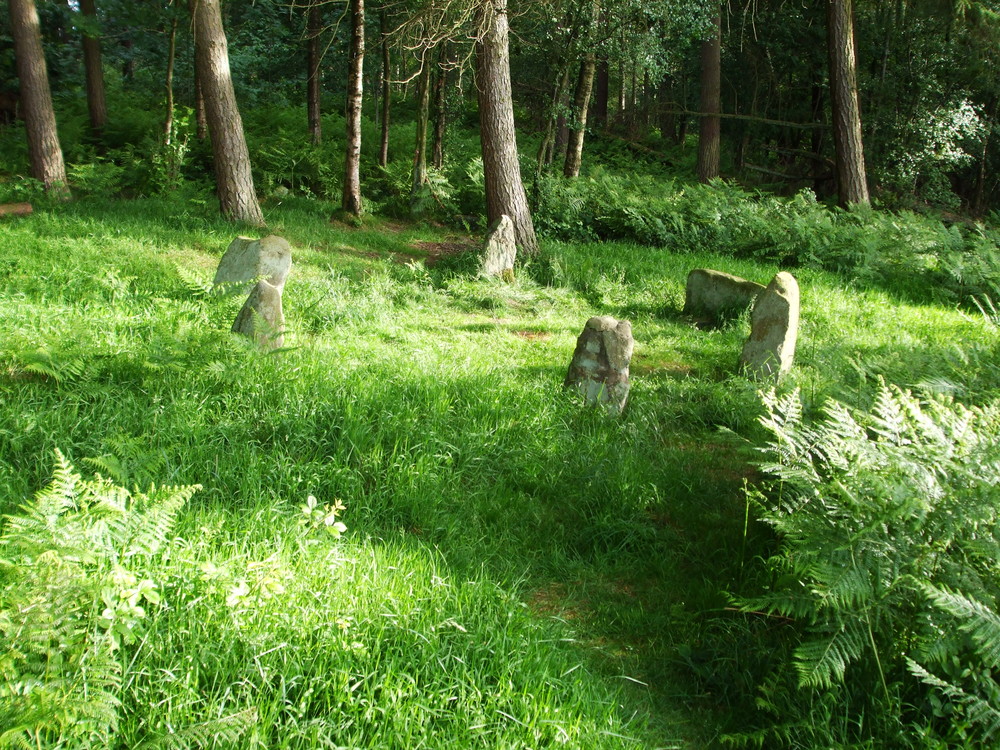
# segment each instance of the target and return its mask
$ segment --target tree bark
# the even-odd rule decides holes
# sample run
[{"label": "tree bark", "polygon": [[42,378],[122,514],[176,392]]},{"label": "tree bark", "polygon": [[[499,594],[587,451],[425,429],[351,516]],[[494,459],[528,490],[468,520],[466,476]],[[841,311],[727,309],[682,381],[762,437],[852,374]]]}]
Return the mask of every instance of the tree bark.
[{"label": "tree bark", "polygon": [[379,153],[379,165],[385,167],[388,162],[389,136],[391,105],[391,63],[387,24],[384,14],[380,16],[381,48],[382,107],[381,128],[381,137]]},{"label": "tree bark", "polygon": [[425,49],[421,56],[421,70],[418,78],[416,124],[416,130],[410,198],[410,211],[416,213],[419,207],[421,193],[424,186],[428,182],[427,165],[427,129],[429,120],[430,100],[431,64],[430,60],[431,56],[430,50]]},{"label": "tree bark", "polygon": [[197,75],[201,82],[204,96],[205,110],[212,147],[218,194],[222,213],[229,219],[259,226],[265,225],[254,188],[249,155],[241,118],[235,96],[229,64],[228,47],[221,16],[220,0],[193,0],[192,9],[195,40]]},{"label": "tree bark", "polygon": [[587,53],[581,63],[577,84],[574,96],[573,126],[570,130],[569,139],[564,167],[564,176],[568,178],[576,178],[580,173],[590,98],[592,92],[596,66],[596,59],[593,53]]},{"label": "tree bark", "polygon": [[173,134],[174,102],[173,80],[176,56],[176,36],[178,21],[176,15],[172,22],[169,38],[167,63],[165,80],[166,96],[166,114],[163,127],[164,135],[164,142],[167,146],[171,144]]},{"label": "tree bark", "polygon": [[853,0],[827,0],[828,42],[830,73],[830,85],[839,203],[844,206],[852,204],[869,204],[869,194],[865,168],[856,72],[856,62],[853,25]]},{"label": "tree bark", "polygon": [[321,63],[320,40],[322,29],[322,21],[321,8],[319,0],[313,0],[308,12],[307,21],[307,108],[310,137],[313,145],[320,145],[322,141],[322,130],[320,101],[321,97]]},{"label": "tree bark", "polygon": [[714,19],[714,29],[712,37],[702,42],[700,51],[701,73],[699,138],[697,164],[697,177],[700,183],[707,183],[720,175],[720,146],[721,132],[719,115],[721,110],[721,14]]},{"label": "tree bark", "polygon": [[47,69],[41,38],[39,19],[34,0],[9,0],[9,11],[20,89],[22,111],[26,128],[32,177],[42,182],[47,192],[64,197],[69,197],[64,160],[59,141],[49,85]]},{"label": "tree bark", "polygon": [[557,75],[546,119],[546,125],[536,158],[535,180],[538,180],[544,171],[546,166],[552,162],[557,138],[557,133],[559,126],[559,111],[569,79],[569,68],[565,63]]},{"label": "tree bark", "polygon": [[80,0],[79,6],[85,22],[82,39],[88,110],[91,129],[95,136],[100,136],[107,122],[107,111],[100,39],[97,29],[98,20],[95,0]]},{"label": "tree bark", "polygon": [[345,173],[343,189],[342,208],[346,212],[359,217],[363,211],[360,183],[361,121],[363,98],[363,68],[365,35],[364,20],[364,0],[350,0],[349,7],[351,18],[351,35],[347,92],[346,123]]},{"label": "tree bark", "polygon": [[438,64],[435,76],[434,91],[434,135],[432,149],[432,164],[437,169],[443,168],[444,162],[444,146],[447,124],[447,100],[448,56],[447,43],[443,43],[440,50]]},{"label": "tree bark", "polygon": [[203,88],[201,78],[197,71],[197,65],[194,72],[196,133],[196,137],[200,140],[204,140],[208,135],[208,127]]},{"label": "tree bark", "polygon": [[610,84],[610,73],[608,60],[603,58],[597,63],[595,82],[593,116],[594,125],[600,129],[606,129],[608,121]]},{"label": "tree bark", "polygon": [[476,18],[480,36],[476,44],[477,87],[488,221],[492,224],[503,215],[509,216],[514,224],[516,243],[524,254],[530,256],[538,255],[539,248],[522,180],[516,141],[509,59],[509,30],[507,12],[507,0],[483,0],[476,9]]}]

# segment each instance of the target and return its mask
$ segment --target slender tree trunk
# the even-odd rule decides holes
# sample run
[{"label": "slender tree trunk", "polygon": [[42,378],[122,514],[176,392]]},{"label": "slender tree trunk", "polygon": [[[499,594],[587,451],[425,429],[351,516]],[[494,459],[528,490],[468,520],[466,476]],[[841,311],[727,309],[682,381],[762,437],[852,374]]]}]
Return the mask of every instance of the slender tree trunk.
[{"label": "slender tree trunk", "polygon": [[307,26],[307,107],[310,136],[313,145],[320,145],[322,141],[321,104],[321,59],[320,40],[322,29],[322,21],[321,8],[319,0],[314,0],[308,9]]},{"label": "slender tree trunk", "polygon": [[198,72],[196,63],[194,73],[196,132],[196,137],[200,140],[204,140],[208,134],[208,124],[205,105],[204,94],[201,77]]},{"label": "slender tree trunk", "polygon": [[391,103],[391,63],[386,20],[384,14],[380,17],[381,47],[382,95],[381,137],[379,153],[379,165],[385,167],[388,162],[389,134]]},{"label": "slender tree trunk", "polygon": [[668,139],[674,141],[676,137],[676,119],[674,102],[672,100],[673,87],[671,77],[665,76],[660,83],[658,91],[658,121],[661,137],[665,143]]},{"label": "slender tree trunk", "polygon": [[866,174],[856,73],[856,63],[853,24],[853,0],[827,0],[828,20],[828,41],[830,72],[830,86],[839,201],[842,205],[870,203]]},{"label": "slender tree trunk", "polygon": [[229,219],[263,227],[264,221],[255,193],[249,155],[240,114],[236,101],[229,64],[227,41],[223,27],[219,0],[193,0],[192,9],[195,40],[197,75],[203,87],[206,115],[212,147],[218,193],[222,212]]},{"label": "slender tree trunk", "polygon": [[88,109],[91,129],[95,136],[100,136],[107,122],[107,111],[101,49],[95,0],[80,0],[79,6],[85,22],[82,42],[84,61]]},{"label": "slender tree trunk", "polygon": [[589,105],[596,69],[596,60],[594,54],[587,53],[581,63],[574,99],[574,127],[570,131],[570,137],[564,167],[564,176],[568,178],[575,178],[579,176],[582,162],[582,157]]},{"label": "slender tree trunk", "polygon": [[720,172],[720,134],[721,90],[721,15],[714,18],[714,29],[712,37],[702,42],[700,53],[701,67],[700,116],[699,139],[697,165],[697,175],[699,182],[706,183],[718,177]]},{"label": "slender tree trunk", "polygon": [[447,43],[441,45],[434,87],[434,136],[432,150],[432,164],[437,169],[441,169],[444,164],[444,146],[447,124],[447,90],[448,68],[448,56]]},{"label": "slender tree trunk", "polygon": [[345,212],[359,217],[363,211],[360,183],[361,123],[363,97],[363,67],[365,34],[364,23],[364,0],[350,0],[349,10],[351,17],[351,41],[350,45],[346,119],[347,137],[342,207]]},{"label": "slender tree trunk", "polygon": [[178,20],[176,16],[172,20],[168,46],[168,55],[165,80],[166,96],[166,114],[163,128],[165,145],[170,145],[172,140],[174,113],[174,99],[173,82],[176,54],[176,39]]},{"label": "slender tree trunk", "polygon": [[610,76],[609,65],[607,59],[601,59],[597,64],[595,83],[593,110],[593,119],[595,127],[602,130],[607,127],[609,110]]},{"label": "slender tree trunk", "polygon": [[546,125],[536,158],[536,168],[535,172],[536,180],[540,177],[546,166],[552,162],[559,121],[558,114],[565,90],[568,85],[569,69],[568,65],[563,65],[563,69],[559,71],[555,82],[546,120]]},{"label": "slender tree trunk", "polygon": [[39,20],[34,0],[9,0],[9,13],[20,87],[21,105],[26,129],[32,177],[42,182],[48,192],[61,197],[69,197],[65,167],[57,130],[41,36]]},{"label": "slender tree trunk", "polygon": [[431,79],[431,51],[425,49],[421,56],[421,69],[418,79],[416,123],[416,134],[413,163],[410,199],[410,205],[411,211],[416,212],[419,207],[421,192],[428,181],[427,166],[427,129],[429,120]]},{"label": "slender tree trunk", "polygon": [[521,176],[516,139],[509,60],[509,31],[507,13],[507,0],[486,0],[477,7],[476,18],[480,37],[476,44],[477,87],[488,221],[492,224],[503,215],[510,216],[514,225],[517,245],[524,254],[531,256],[538,254],[539,248]]}]

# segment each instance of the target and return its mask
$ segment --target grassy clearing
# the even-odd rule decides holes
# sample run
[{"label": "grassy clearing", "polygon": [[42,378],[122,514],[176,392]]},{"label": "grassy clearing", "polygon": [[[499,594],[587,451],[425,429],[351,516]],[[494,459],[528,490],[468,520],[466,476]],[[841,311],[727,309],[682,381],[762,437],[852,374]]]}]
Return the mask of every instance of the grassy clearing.
[{"label": "grassy clearing", "polygon": [[[106,204],[83,201],[0,226],[0,331],[0,505],[9,513],[48,481],[56,448],[83,472],[98,471],[125,485],[202,484],[175,528],[176,537],[148,569],[165,601],[137,626],[137,641],[122,649],[121,725],[113,740],[120,748],[200,722],[257,714],[247,736],[260,747],[704,747],[752,693],[754,665],[743,659],[756,627],[727,608],[726,592],[739,593],[759,579],[752,559],[773,544],[771,534],[748,519],[743,484],[757,477],[751,465],[761,409],[755,385],[733,374],[747,321],[699,332],[680,316],[686,273],[708,265],[766,283],[776,266],[623,244],[547,243],[544,254],[511,285],[472,280],[450,256],[427,268],[429,246],[462,241],[437,229],[370,222],[357,230],[328,224],[329,205],[294,198],[268,208],[272,230],[293,242],[295,265],[286,289],[287,351],[263,356],[227,332],[242,300],[211,297],[204,290],[235,230],[197,203],[152,199]],[[801,387],[811,409],[830,396],[865,405],[879,380],[954,392],[971,401],[986,401],[1000,388],[998,331],[983,316],[895,299],[882,290],[847,288],[833,274],[802,270],[803,320],[797,367],[784,388]],[[560,388],[578,333],[593,313],[628,317],[636,335],[631,405],[618,421],[584,410]],[[342,500],[348,534],[337,541],[299,520],[309,494],[325,505]]]}]

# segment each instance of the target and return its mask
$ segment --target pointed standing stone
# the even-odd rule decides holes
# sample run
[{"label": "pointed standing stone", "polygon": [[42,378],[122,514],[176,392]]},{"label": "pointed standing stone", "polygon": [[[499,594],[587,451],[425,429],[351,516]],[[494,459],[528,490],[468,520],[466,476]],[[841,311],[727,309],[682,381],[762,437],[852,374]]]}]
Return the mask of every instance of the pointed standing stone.
[{"label": "pointed standing stone", "polygon": [[794,356],[799,325],[800,299],[798,284],[793,276],[785,271],[776,275],[766,289],[758,296],[751,315],[751,334],[744,346],[740,360],[740,370],[750,377],[756,379],[777,379],[791,368]]},{"label": "pointed standing stone", "polygon": [[282,347],[285,323],[282,306],[282,297],[280,289],[262,279],[255,286],[233,324],[232,332],[244,335],[256,341],[262,349],[272,350]]},{"label": "pointed standing stone", "polygon": [[213,282],[216,287],[223,285],[222,292],[226,294],[246,293],[258,279],[264,278],[281,293],[292,265],[290,244],[286,240],[275,235],[270,235],[258,240],[240,236],[233,240],[221,260]]},{"label": "pointed standing stone", "polygon": [[505,278],[512,276],[516,255],[515,230],[513,222],[509,216],[502,215],[488,228],[485,244],[485,248],[482,259],[480,274],[484,276],[499,276]]},{"label": "pointed standing stone", "polygon": [[626,404],[630,388],[629,367],[634,345],[630,322],[605,316],[590,318],[578,340],[574,355],[564,382],[564,387],[577,390],[584,396],[586,405],[604,405],[610,415],[620,414]]}]

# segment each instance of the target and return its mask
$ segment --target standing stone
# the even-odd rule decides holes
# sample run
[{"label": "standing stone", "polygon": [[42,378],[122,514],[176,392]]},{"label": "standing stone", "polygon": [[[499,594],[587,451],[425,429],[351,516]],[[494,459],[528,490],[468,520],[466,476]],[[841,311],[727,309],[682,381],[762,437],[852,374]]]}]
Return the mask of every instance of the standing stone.
[{"label": "standing stone", "polygon": [[273,350],[283,346],[283,336],[285,324],[282,306],[282,291],[265,280],[261,280],[256,284],[236,318],[231,330],[255,340],[262,349]]},{"label": "standing stone", "polygon": [[740,370],[752,378],[776,380],[791,368],[795,350],[799,324],[800,306],[800,297],[798,285],[794,277],[785,271],[776,275],[765,290],[758,296],[751,315],[751,333],[743,348],[740,360]]},{"label": "standing stone", "polygon": [[624,409],[630,389],[629,367],[634,345],[630,322],[618,321],[611,317],[591,317],[580,336],[563,387],[577,389],[584,397],[587,405],[604,405],[610,415],[618,415]]},{"label": "standing stone", "polygon": [[258,240],[240,236],[233,240],[221,260],[213,282],[216,287],[222,286],[221,291],[226,294],[246,293],[258,279],[265,279],[280,292],[283,288],[292,264],[290,244],[284,239],[273,234]]},{"label": "standing stone", "polygon": [[505,279],[512,278],[516,254],[515,232],[513,222],[509,216],[502,215],[488,228],[481,265],[480,275],[487,276],[499,276]]},{"label": "standing stone", "polygon": [[683,314],[692,316],[711,324],[717,324],[740,315],[749,308],[760,292],[764,290],[763,285],[726,273],[709,269],[694,269],[688,274]]}]

